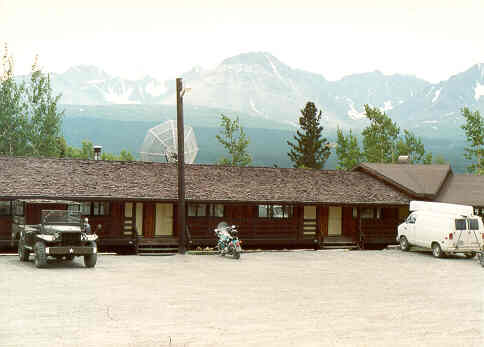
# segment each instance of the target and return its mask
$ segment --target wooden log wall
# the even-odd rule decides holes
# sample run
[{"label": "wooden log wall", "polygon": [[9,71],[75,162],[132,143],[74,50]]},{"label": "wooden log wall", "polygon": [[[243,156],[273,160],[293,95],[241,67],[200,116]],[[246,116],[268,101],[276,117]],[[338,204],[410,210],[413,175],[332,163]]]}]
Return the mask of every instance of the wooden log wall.
[{"label": "wooden log wall", "polygon": [[0,240],[10,240],[11,236],[11,231],[12,217],[10,216],[0,216]]},{"label": "wooden log wall", "polygon": [[257,217],[257,206],[237,205],[225,205],[224,210],[224,217],[216,217],[212,216],[200,217],[187,217],[187,223],[190,229],[192,239],[215,239],[215,235],[213,231],[220,222],[224,221],[231,225],[237,225],[239,232],[240,239],[283,239],[294,240],[298,238],[299,226],[299,209],[295,208],[293,217],[289,218],[261,218]]},{"label": "wooden log wall", "polygon": [[106,216],[86,216],[88,219],[92,230],[97,233],[100,238],[112,238],[123,237],[122,232],[122,218],[124,215],[124,202],[110,202],[110,213]]},{"label": "wooden log wall", "polygon": [[363,219],[361,224],[362,232],[364,236],[365,243],[377,243],[379,244],[396,243],[397,229],[399,224],[398,213],[398,208],[382,208],[382,214],[380,219]]}]

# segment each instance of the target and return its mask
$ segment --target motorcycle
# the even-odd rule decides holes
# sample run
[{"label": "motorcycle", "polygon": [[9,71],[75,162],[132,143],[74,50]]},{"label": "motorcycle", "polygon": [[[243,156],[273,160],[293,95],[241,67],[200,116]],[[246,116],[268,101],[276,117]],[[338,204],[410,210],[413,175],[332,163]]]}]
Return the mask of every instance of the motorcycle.
[{"label": "motorcycle", "polygon": [[218,239],[217,246],[218,251],[221,256],[225,256],[227,254],[232,255],[234,259],[239,259],[242,250],[240,244],[241,243],[237,235],[238,231],[235,225],[229,226],[225,223],[221,222],[214,231]]}]

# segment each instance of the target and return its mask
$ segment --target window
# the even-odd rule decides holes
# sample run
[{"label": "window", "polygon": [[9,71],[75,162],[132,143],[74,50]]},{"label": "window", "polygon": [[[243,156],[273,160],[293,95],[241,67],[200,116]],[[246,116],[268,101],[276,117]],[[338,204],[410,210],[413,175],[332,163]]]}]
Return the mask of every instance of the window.
[{"label": "window", "polygon": [[377,219],[381,219],[382,217],[382,208],[376,208],[376,217]]},{"label": "window", "polygon": [[220,204],[210,204],[210,215],[216,217],[224,217],[224,205]]},{"label": "window", "polygon": [[94,202],[86,201],[80,203],[80,214],[84,216],[108,216],[110,213],[110,203],[108,202]]},{"label": "window", "polygon": [[202,217],[207,215],[207,205],[205,204],[188,204],[188,216],[191,217]]},{"label": "window", "polygon": [[413,214],[411,215],[406,219],[406,223],[411,224],[415,224],[416,218],[417,217]]},{"label": "window", "polygon": [[464,219],[456,219],[455,222],[455,226],[456,230],[466,230],[466,220]]},{"label": "window", "polygon": [[9,201],[0,201],[0,216],[6,216],[11,215],[11,202]]},{"label": "window", "polygon": [[364,219],[370,219],[374,218],[374,213],[373,208],[362,208],[361,211],[361,218]]},{"label": "window", "polygon": [[14,204],[14,212],[16,216],[23,216],[24,214],[24,202],[20,201],[15,201]]},{"label": "window", "polygon": [[478,219],[474,219],[476,218],[472,219],[468,219],[469,226],[469,230],[479,230],[479,228]]},{"label": "window", "polygon": [[81,215],[87,215],[87,216],[91,215],[91,202],[82,202],[80,206],[80,211]]},{"label": "window", "polygon": [[109,215],[109,202],[93,202],[93,215],[96,216],[105,216]]},{"label": "window", "polygon": [[352,209],[352,216],[353,218],[357,218],[358,214],[357,209],[358,208],[354,207]]},{"label": "window", "polygon": [[258,217],[261,218],[269,218],[280,219],[285,218],[285,219],[289,218],[293,216],[293,206],[287,205],[259,205],[258,208]]},{"label": "window", "polygon": [[69,215],[76,214],[78,214],[80,211],[80,205],[74,204],[70,205],[68,205],[68,207]]},{"label": "window", "polygon": [[263,218],[269,218],[269,205],[259,205],[258,208],[258,217]]}]

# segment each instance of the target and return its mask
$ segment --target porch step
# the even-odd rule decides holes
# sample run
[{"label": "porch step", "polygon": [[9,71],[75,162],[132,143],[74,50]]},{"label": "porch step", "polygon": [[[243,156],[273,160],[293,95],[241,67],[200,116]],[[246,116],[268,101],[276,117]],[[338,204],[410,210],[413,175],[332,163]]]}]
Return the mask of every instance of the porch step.
[{"label": "porch step", "polygon": [[360,248],[356,245],[339,246],[337,245],[323,245],[322,244],[321,249],[357,249]]},{"label": "porch step", "polygon": [[167,255],[174,254],[178,252],[178,247],[176,247],[168,245],[158,245],[153,244],[149,245],[138,245],[137,250],[137,255],[146,256],[150,255],[151,256]]},{"label": "porch step", "polygon": [[329,242],[331,243],[326,242],[322,242],[321,245],[321,249],[359,249],[359,245],[353,242]]}]

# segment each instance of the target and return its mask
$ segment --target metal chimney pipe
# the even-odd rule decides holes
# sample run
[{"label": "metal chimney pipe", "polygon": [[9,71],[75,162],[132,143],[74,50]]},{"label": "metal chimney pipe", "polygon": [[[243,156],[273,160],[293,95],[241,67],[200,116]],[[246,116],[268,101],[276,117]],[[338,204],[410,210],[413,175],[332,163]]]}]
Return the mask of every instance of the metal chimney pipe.
[{"label": "metal chimney pipe", "polygon": [[94,155],[94,160],[100,160],[101,158],[101,154],[102,146],[96,145],[94,147],[93,145]]}]

